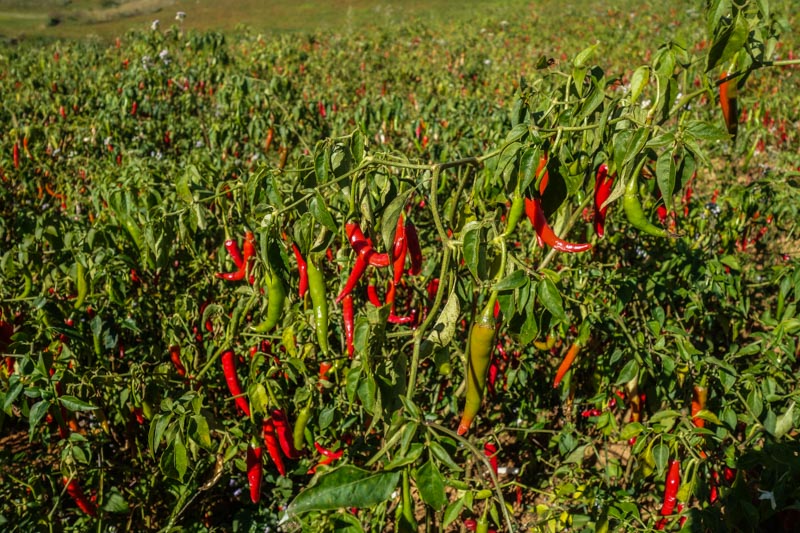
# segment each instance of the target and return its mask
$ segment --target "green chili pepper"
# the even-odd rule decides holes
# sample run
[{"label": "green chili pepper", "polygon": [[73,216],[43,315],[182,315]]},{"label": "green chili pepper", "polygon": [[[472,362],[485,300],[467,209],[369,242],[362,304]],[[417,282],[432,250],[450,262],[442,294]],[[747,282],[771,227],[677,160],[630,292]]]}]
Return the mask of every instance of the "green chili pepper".
[{"label": "green chili pepper", "polygon": [[77,295],[73,307],[77,310],[81,308],[88,293],[88,285],[85,272],[85,268],[79,260],[76,264],[76,277]]},{"label": "green chili pepper", "polygon": [[638,196],[638,177],[640,165],[634,172],[630,180],[626,186],[623,198],[623,208],[628,220],[634,227],[643,232],[658,237],[666,237],[670,234],[663,228],[658,227],[649,221],[644,212]]},{"label": "green chili pepper", "polygon": [[325,283],[324,279],[314,263],[312,257],[308,258],[307,270],[309,285],[309,290],[313,307],[316,332],[319,347],[323,355],[327,355],[328,351],[328,304],[325,291]]},{"label": "green chili pepper", "polygon": [[503,235],[508,236],[513,232],[524,210],[524,196],[516,192],[515,192],[509,212],[507,216],[506,229]]},{"label": "green chili pepper", "polygon": [[267,314],[266,318],[262,323],[255,327],[255,331],[262,333],[272,330],[278,323],[282,317],[282,315],[287,293],[286,288],[280,275],[279,258],[268,253],[268,260],[270,264],[270,273],[268,277],[268,295]]},{"label": "green chili pepper", "polygon": [[494,307],[497,293],[493,293],[488,303],[470,331],[469,344],[469,356],[466,374],[466,401],[462,417],[457,430],[459,435],[464,435],[468,430],[481,405],[483,399],[487,374],[490,365],[495,333]]},{"label": "green chili pepper", "polygon": [[293,444],[295,449],[299,451],[305,448],[305,429],[309,420],[310,420],[312,413],[311,405],[306,405],[298,414],[293,430]]}]

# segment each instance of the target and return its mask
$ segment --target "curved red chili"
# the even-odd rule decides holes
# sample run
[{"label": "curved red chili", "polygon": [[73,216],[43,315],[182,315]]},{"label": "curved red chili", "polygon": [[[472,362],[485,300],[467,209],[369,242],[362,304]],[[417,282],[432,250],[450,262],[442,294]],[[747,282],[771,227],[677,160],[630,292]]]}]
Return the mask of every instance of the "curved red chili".
[{"label": "curved red chili", "polygon": [[535,229],[537,235],[541,238],[544,243],[561,252],[573,253],[587,251],[593,246],[589,243],[574,243],[566,241],[556,236],[552,229],[548,224],[539,198],[525,199],[525,209],[527,215]]},{"label": "curved red chili", "polygon": [[421,271],[423,259],[417,232],[413,223],[408,219],[405,224],[405,234],[408,245],[408,250],[411,260],[411,266],[408,270],[408,275],[418,275]]},{"label": "curved red chili", "polygon": [[274,424],[271,418],[268,418],[263,421],[262,428],[264,441],[271,459],[275,464],[281,476],[286,476],[286,468],[281,455],[280,447]]},{"label": "curved red chili", "polygon": [[613,187],[613,177],[608,177],[608,166],[604,163],[599,166],[597,171],[596,178],[594,198],[595,209],[594,214],[594,225],[596,234],[599,238],[603,238],[606,215],[609,207],[603,205],[610,195]]},{"label": "curved red chili", "polygon": [[352,358],[354,354],[354,317],[353,296],[350,294],[344,297],[342,310],[343,314],[345,338],[346,342],[346,349],[349,357]]},{"label": "curved red chili", "polygon": [[64,477],[63,481],[66,486],[66,491],[73,499],[79,508],[86,514],[93,517],[97,517],[97,508],[95,504],[86,498],[79,483],[76,479],[71,479]]},{"label": "curved red chili", "polygon": [[251,501],[258,504],[261,494],[262,466],[262,447],[247,446],[247,458],[246,463],[250,492]]},{"label": "curved red chili", "polygon": [[[665,487],[664,498],[660,514],[663,518],[674,513],[677,500],[677,495],[680,485],[680,462],[676,460],[672,460],[669,464],[669,469],[667,475]],[[666,519],[662,518],[656,525],[656,530],[663,530],[666,524]]]},{"label": "curved red chili", "polygon": [[249,417],[251,413],[247,399],[243,395],[240,382],[236,370],[236,362],[233,350],[226,350],[221,357],[223,371],[229,390],[234,397],[238,407]]},{"label": "curved red chili", "polygon": [[286,457],[291,459],[295,459],[300,456],[294,445],[293,438],[293,432],[287,417],[283,411],[279,409],[272,410],[272,421],[280,447]]},{"label": "curved red chili", "polygon": [[242,269],[244,266],[244,260],[241,254],[238,243],[233,239],[227,239],[224,244],[225,248],[233,260],[235,264],[238,269]]},{"label": "curved red chili", "polygon": [[303,258],[297,245],[293,242],[292,246],[295,258],[298,265],[298,271],[300,278],[298,288],[298,293],[300,298],[303,299],[308,289],[308,284],[307,263]]}]

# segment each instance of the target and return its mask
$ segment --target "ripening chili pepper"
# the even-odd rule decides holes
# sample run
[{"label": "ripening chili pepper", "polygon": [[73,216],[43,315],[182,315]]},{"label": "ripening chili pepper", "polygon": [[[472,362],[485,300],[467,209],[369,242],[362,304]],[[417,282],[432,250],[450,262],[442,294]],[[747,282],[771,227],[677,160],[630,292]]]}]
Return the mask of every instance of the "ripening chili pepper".
[{"label": "ripening chili pepper", "polygon": [[633,227],[643,232],[656,237],[667,237],[668,233],[665,229],[657,227],[649,221],[645,214],[638,196],[638,182],[637,173],[634,173],[626,187],[623,197],[623,207],[626,217]]},{"label": "ripening chili pepper", "polygon": [[498,451],[497,447],[494,443],[488,442],[484,446],[484,453],[489,460],[492,469],[495,475],[497,475],[498,471],[497,455]]},{"label": "ripening chili pepper", "polygon": [[368,264],[375,267],[381,268],[389,266],[391,262],[389,254],[375,252],[371,240],[364,235],[357,223],[347,223],[345,226],[346,234],[352,247],[357,254],[366,256]]},{"label": "ripening chili pepper", "polygon": [[233,260],[236,266],[239,270],[243,269],[245,263],[240,251],[238,243],[233,239],[227,239],[224,244],[225,248]]},{"label": "ripening chili pepper", "polygon": [[227,350],[221,355],[223,371],[229,390],[234,397],[237,405],[245,414],[249,418],[251,414],[247,399],[243,395],[240,382],[236,370],[236,357],[233,350]]},{"label": "ripening chili pepper", "polygon": [[19,149],[19,143],[15,142],[13,146],[13,165],[15,169],[19,168],[19,162],[20,158]]},{"label": "ripening chili pepper", "polygon": [[359,254],[356,259],[354,266],[344,286],[336,298],[336,303],[340,303],[345,297],[349,295],[365,272],[368,265],[367,259],[363,255]]},{"label": "ripening chili pepper", "polygon": [[596,178],[594,198],[594,227],[598,238],[603,238],[604,234],[604,229],[608,206],[603,205],[610,195],[613,187],[613,177],[608,177],[608,166],[604,163],[599,166],[597,171]]},{"label": "ripening chili pepper", "polygon": [[580,350],[580,345],[578,342],[574,342],[570,347],[567,352],[556,373],[554,381],[553,387],[557,388],[559,384],[575,359]]},{"label": "ripening chili pepper", "polygon": [[131,116],[135,116],[137,113],[138,106],[137,101],[133,101],[130,112]]},{"label": "ripening chili pepper", "polygon": [[379,298],[376,287],[370,283],[367,288],[367,293],[370,303],[376,307],[381,307],[382,305]]},{"label": "ripening chili pepper", "polygon": [[506,228],[504,232],[504,236],[510,235],[514,230],[524,210],[525,202],[525,198],[517,192],[515,192],[506,220]]},{"label": "ripening chili pepper", "polygon": [[[243,246],[243,261],[245,276],[250,274],[256,253],[254,232],[248,231],[245,234],[245,238]],[[251,275],[248,280],[251,285],[255,282]]]},{"label": "ripening chili pepper", "polygon": [[574,243],[566,241],[556,236],[547,221],[539,198],[529,199],[525,198],[525,211],[537,234],[545,244],[561,252],[574,253],[587,251],[593,246],[589,243]]},{"label": "ripening chili pepper", "polygon": [[308,257],[307,267],[310,294],[314,312],[314,319],[317,339],[319,347],[323,355],[327,354],[329,350],[328,341],[328,304],[325,291],[325,282],[320,272],[315,265],[311,257]]},{"label": "ripening chili pepper", "polygon": [[[660,516],[665,517],[670,515],[674,512],[677,500],[677,495],[680,485],[680,462],[676,460],[670,461],[666,480],[663,504],[660,511]],[[656,525],[656,529],[661,530],[665,528],[666,521],[663,517]]]},{"label": "ripening chili pepper", "polygon": [[287,417],[283,411],[279,409],[274,409],[272,412],[272,420],[279,443],[284,455],[288,458],[295,459],[301,454],[294,448],[293,433],[292,429]]},{"label": "ripening chili pepper", "polygon": [[300,299],[303,299],[308,289],[308,282],[307,265],[301,254],[299,247],[294,242],[292,246],[294,254],[298,267],[299,278],[298,291]]},{"label": "ripening chili pepper", "polygon": [[709,503],[713,505],[718,500],[719,496],[719,491],[718,487],[720,482],[719,473],[715,470],[711,472],[711,478],[709,498]]},{"label": "ripening chili pepper", "polygon": [[261,494],[262,468],[262,448],[259,446],[248,445],[246,462],[247,474],[249,485],[251,501],[258,504]]},{"label": "ripening chili pepper", "polygon": [[[719,83],[719,92],[720,104],[728,133],[735,137],[738,129],[738,120],[739,116],[738,109],[738,94],[736,80],[728,80]],[[729,74],[723,71],[720,75],[720,80],[725,79]]]},{"label": "ripening chili pepper", "polygon": [[169,347],[170,359],[177,372],[179,376],[184,377],[186,374],[186,370],[181,360],[180,355],[180,347],[177,345],[173,345]]},{"label": "ripening chili pepper", "polygon": [[423,259],[417,232],[415,226],[410,220],[406,220],[405,227],[405,234],[408,245],[408,250],[411,261],[411,266],[408,270],[408,274],[414,276],[418,275],[421,271]]},{"label": "ripening chili pepper", "polygon": [[349,294],[343,298],[342,309],[344,325],[344,329],[346,344],[346,349],[349,357],[352,358],[354,354],[354,319],[353,296]]},{"label": "ripening chili pepper", "polygon": [[693,391],[691,405],[691,409],[692,421],[695,426],[703,429],[705,421],[701,418],[697,416],[698,412],[704,409],[707,400],[708,388],[699,384],[693,387]]},{"label": "ripening chili pepper", "polygon": [[487,373],[494,344],[495,329],[496,324],[493,313],[496,294],[492,294],[486,307],[471,328],[469,339],[469,357],[466,372],[466,400],[464,410],[457,431],[459,435],[464,435],[468,430],[481,405],[483,398]]},{"label": "ripening chili pepper", "polygon": [[286,469],[281,454],[280,447],[276,433],[274,424],[271,418],[265,418],[262,425],[263,437],[270,457],[275,464],[281,476],[286,476]]},{"label": "ripening chili pepper", "polygon": [[330,450],[323,447],[317,442],[315,440],[314,445],[316,449],[323,457],[316,466],[312,467],[307,473],[313,474],[318,466],[327,465],[331,464],[334,461],[341,458],[344,450],[342,449],[335,451]]},{"label": "ripening chili pepper", "polygon": [[270,148],[274,138],[274,130],[271,126],[268,130],[265,141],[264,148],[264,152],[268,152]]},{"label": "ripening chili pepper", "polygon": [[312,410],[310,404],[302,408],[296,419],[293,431],[293,445],[296,450],[301,450],[305,448],[305,429],[312,414]]},{"label": "ripening chili pepper", "polygon": [[76,479],[70,479],[64,476],[63,481],[66,487],[66,491],[73,499],[78,507],[86,514],[93,517],[97,517],[97,508],[95,504],[86,498],[79,483]]}]

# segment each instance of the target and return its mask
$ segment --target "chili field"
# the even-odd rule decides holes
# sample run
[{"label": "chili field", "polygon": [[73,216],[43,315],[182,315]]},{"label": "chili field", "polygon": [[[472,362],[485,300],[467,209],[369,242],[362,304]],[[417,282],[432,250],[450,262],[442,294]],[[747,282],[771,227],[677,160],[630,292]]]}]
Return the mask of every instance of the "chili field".
[{"label": "chili field", "polygon": [[[800,517],[800,343],[800,239],[800,67],[795,9],[790,1],[712,0],[671,6],[653,2],[490,2],[457,10],[442,0],[432,16],[415,2],[334,10],[298,3],[292,22],[226,17],[181,2],[107,23],[65,18],[59,34],[30,22],[30,34],[0,44],[0,528],[6,531],[710,531],[794,531]],[[56,7],[76,14],[96,8],[88,1]],[[24,13],[24,4],[1,2],[2,13]]]}]

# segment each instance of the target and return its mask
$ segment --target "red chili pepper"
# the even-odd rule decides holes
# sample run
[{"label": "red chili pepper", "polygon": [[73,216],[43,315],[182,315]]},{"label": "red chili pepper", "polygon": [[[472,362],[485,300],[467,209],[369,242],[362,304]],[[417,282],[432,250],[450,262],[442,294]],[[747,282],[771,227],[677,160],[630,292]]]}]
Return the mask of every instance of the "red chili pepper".
[{"label": "red chili pepper", "polygon": [[411,266],[408,270],[408,275],[418,275],[421,271],[423,259],[417,232],[413,223],[408,219],[405,224],[405,235],[407,240],[409,253],[411,260]]},{"label": "red chili pepper", "polygon": [[298,458],[300,454],[295,448],[293,441],[293,432],[287,417],[283,411],[279,409],[272,410],[272,420],[280,446],[284,454],[287,458],[294,459]]},{"label": "red chili pepper", "polygon": [[249,445],[247,449],[247,459],[246,463],[250,492],[251,501],[258,504],[261,494],[262,466],[262,448]]},{"label": "red chili pepper", "polygon": [[225,241],[224,245],[229,254],[233,260],[236,266],[239,270],[243,269],[245,264],[240,251],[238,243],[233,239],[229,239]]},{"label": "red chili pepper", "polygon": [[498,450],[496,445],[488,441],[484,446],[484,452],[487,458],[488,457],[493,471],[496,476],[498,472],[497,458],[497,454]]},{"label": "red chili pepper", "polygon": [[388,253],[378,253],[374,251],[372,243],[363,233],[357,223],[347,223],[345,227],[347,236],[350,243],[356,253],[368,255],[368,263],[372,266],[380,268],[389,266],[391,262]]},{"label": "red chili pepper", "polygon": [[370,283],[367,288],[367,293],[370,303],[376,307],[381,307],[382,305],[379,298],[376,287]]},{"label": "red chili pepper", "polygon": [[298,265],[298,270],[300,278],[298,288],[298,293],[300,298],[303,299],[308,289],[308,283],[307,264],[302,255],[297,245],[293,242],[292,246],[295,258]]},{"label": "red chili pepper", "polygon": [[13,146],[13,165],[15,169],[19,168],[19,161],[20,157],[19,150],[19,143],[15,142]]},{"label": "red chili pepper", "polygon": [[243,395],[240,382],[236,370],[236,358],[233,350],[227,350],[221,355],[223,371],[229,390],[234,397],[237,405],[245,414],[249,418],[251,414],[247,399]]},{"label": "red chili pepper", "polygon": [[66,491],[73,499],[79,508],[86,514],[93,517],[97,517],[97,506],[86,498],[79,483],[76,479],[71,479],[64,477],[63,481],[66,486]]},{"label": "red chili pepper", "polygon": [[556,388],[570,367],[580,350],[580,345],[576,342],[571,345],[557,371],[554,381],[553,387]]},{"label": "red chili pepper", "polygon": [[272,419],[268,418],[263,421],[262,427],[264,440],[270,457],[276,466],[280,475],[285,476],[286,474],[286,469],[281,454],[279,442],[276,433],[274,424]]},{"label": "red chili pepper", "polygon": [[[680,462],[676,460],[672,460],[669,465],[669,469],[667,475],[664,495],[664,499],[660,513],[662,517],[670,516],[674,512],[677,500],[677,495],[680,485]],[[667,520],[663,517],[656,525],[656,529],[660,530],[664,529]]]},{"label": "red chili pepper", "polygon": [[351,293],[366,270],[368,263],[366,257],[360,253],[356,259],[354,266],[345,284],[336,299],[336,303],[340,303],[345,297]]},{"label": "red chili pepper", "polygon": [[534,227],[537,235],[541,238],[544,243],[561,252],[573,253],[587,251],[593,246],[589,243],[578,244],[566,241],[556,236],[552,229],[548,224],[539,198],[530,199],[526,198],[525,203],[526,214]]},{"label": "red chili pepper", "polygon": [[180,346],[174,345],[169,347],[170,358],[179,376],[184,377],[186,374],[186,370],[181,360],[180,355]]},{"label": "red chili pepper", "polygon": [[[245,234],[245,240],[243,246],[243,261],[245,274],[248,275],[252,269],[252,266],[256,253],[254,232],[248,231]],[[248,280],[251,285],[255,282],[251,275]]]},{"label": "red chili pepper", "polygon": [[342,457],[343,453],[343,448],[337,451],[333,451],[325,448],[321,446],[318,442],[314,442],[314,445],[317,451],[322,455],[326,457],[334,459],[338,459]]},{"label": "red chili pepper", "polygon": [[709,503],[713,505],[718,499],[719,495],[718,488],[720,479],[718,471],[712,471],[711,475],[712,479],[710,484],[711,486],[710,488]]},{"label": "red chili pepper", "polygon": [[344,297],[342,311],[343,312],[344,328],[347,352],[349,357],[352,358],[354,354],[354,319],[353,296],[350,294]]},{"label": "red chili pepper", "polygon": [[594,221],[595,231],[599,239],[604,237],[604,228],[608,207],[603,205],[610,195],[613,187],[613,177],[608,177],[608,166],[604,163],[599,166],[596,176],[594,204],[595,202]]}]

